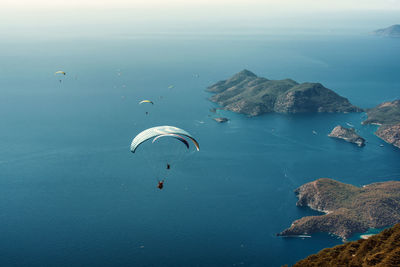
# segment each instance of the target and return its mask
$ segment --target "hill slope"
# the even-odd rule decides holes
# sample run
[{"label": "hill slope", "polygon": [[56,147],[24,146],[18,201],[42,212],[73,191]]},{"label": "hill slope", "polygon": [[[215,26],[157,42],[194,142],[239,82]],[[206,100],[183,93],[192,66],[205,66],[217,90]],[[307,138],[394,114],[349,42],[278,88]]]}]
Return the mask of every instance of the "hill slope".
[{"label": "hill slope", "polygon": [[363,239],[336,246],[332,248],[327,248],[296,263],[293,267],[300,267],[305,266],[309,267],[340,266],[359,266],[365,267],[369,266],[386,267],[394,267],[400,266],[400,224],[398,224],[393,227],[385,230],[380,233],[369,238],[367,240]]},{"label": "hill slope", "polygon": [[400,181],[394,181],[370,184],[361,188],[326,178],[322,178],[317,180],[303,185],[294,191],[298,197],[297,206],[306,206],[326,213],[325,215],[317,216],[308,216],[294,221],[290,227],[278,234],[282,236],[299,235],[321,232],[332,233],[345,239],[357,232],[365,232],[370,228],[381,228],[393,225],[400,222]]},{"label": "hill slope", "polygon": [[400,25],[396,24],[398,25],[393,25],[389,27],[381,29],[375,30],[373,33],[374,35],[386,37],[400,37]]},{"label": "hill slope", "polygon": [[230,78],[230,79],[218,82],[207,89],[210,92],[217,93],[209,99],[219,104],[228,110],[253,116],[271,112],[286,113],[328,112],[359,112],[363,110],[353,105],[347,99],[326,88],[321,83],[304,83],[300,84],[290,79],[280,80],[270,80],[260,77],[247,70],[243,70]]},{"label": "hill slope", "polygon": [[355,129],[353,128],[346,128],[340,125],[339,125],[335,127],[328,136],[329,137],[335,138],[342,139],[348,142],[356,144],[361,147],[365,145],[365,139],[361,137],[361,136],[357,134]]},{"label": "hill slope", "polygon": [[376,124],[381,125],[375,133],[376,135],[388,143],[400,148],[400,100],[396,100],[389,102],[385,102],[381,104],[374,108],[367,110],[368,119],[363,122],[363,124]]}]

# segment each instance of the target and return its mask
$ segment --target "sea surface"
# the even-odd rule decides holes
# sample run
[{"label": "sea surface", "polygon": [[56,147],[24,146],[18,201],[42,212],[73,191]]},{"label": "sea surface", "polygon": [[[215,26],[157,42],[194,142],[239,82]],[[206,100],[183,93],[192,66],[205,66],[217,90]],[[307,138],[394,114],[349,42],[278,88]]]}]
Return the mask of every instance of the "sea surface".
[{"label": "sea surface", "polygon": [[[400,98],[400,40],[374,37],[363,33],[348,34],[241,34],[176,34],[63,36],[50,34],[45,38],[22,36],[2,39],[0,48],[0,266],[279,266],[292,263],[324,248],[340,244],[342,240],[327,234],[315,234],[310,238],[284,238],[275,236],[301,216],[320,214],[307,208],[297,208],[293,189],[323,176],[359,186],[376,182],[400,180],[400,150],[373,136],[377,126],[362,126],[366,113],[284,115],[270,114],[252,118],[229,112],[210,113],[209,109],[218,106],[208,101],[207,87],[244,69],[270,79],[291,78],[299,82],[318,82],[344,96],[357,106],[368,108],[383,102]],[[200,152],[190,151],[178,165],[173,165],[162,191],[156,188],[158,173],[141,154],[149,145],[134,154],[128,149],[133,137],[146,128],[159,125],[172,125],[183,128],[196,137],[200,144]],[[352,124],[368,143],[362,148],[326,136],[337,125]],[[217,116],[227,116],[231,121],[220,125],[211,119]],[[137,105],[143,98],[154,101],[154,106]],[[53,74],[61,69],[68,74],[60,77]]]}]

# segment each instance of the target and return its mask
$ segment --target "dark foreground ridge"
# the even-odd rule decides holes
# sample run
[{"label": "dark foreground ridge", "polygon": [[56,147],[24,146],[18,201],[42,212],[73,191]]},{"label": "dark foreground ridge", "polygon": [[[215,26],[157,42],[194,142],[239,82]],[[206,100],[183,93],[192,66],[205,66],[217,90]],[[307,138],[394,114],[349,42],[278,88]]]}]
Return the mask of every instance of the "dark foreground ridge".
[{"label": "dark foreground ridge", "polygon": [[375,134],[386,142],[400,148],[400,100],[396,100],[391,102],[385,102],[381,104],[374,108],[367,110],[368,119],[363,122],[363,124],[374,124],[381,125],[375,133]]},{"label": "dark foreground ridge", "polygon": [[336,246],[332,248],[327,248],[296,263],[293,267],[301,267],[305,266],[309,267],[340,266],[365,266],[396,267],[400,266],[400,224],[398,224],[393,227],[385,230],[380,233],[369,238],[367,240],[363,239]]},{"label": "dark foreground ridge", "polygon": [[393,25],[389,27],[381,29],[376,30],[373,32],[371,33],[377,36],[388,37],[400,37],[400,25],[396,24],[398,25]]},{"label": "dark foreground ridge", "polygon": [[265,78],[258,77],[253,73],[247,70],[243,70],[230,78],[230,79],[218,82],[207,89],[210,92],[217,93],[209,99],[224,107],[224,109],[239,113],[255,116],[270,112],[285,113],[336,112],[361,112],[361,109],[353,105],[345,98],[326,88],[321,83],[304,83],[300,84],[295,81],[290,79],[280,80],[269,80]]},{"label": "dark foreground ridge", "polygon": [[365,145],[365,139],[358,135],[355,130],[354,128],[346,128],[340,125],[337,125],[328,136],[334,138],[342,139],[348,142],[356,144],[361,147]]},{"label": "dark foreground ridge", "polygon": [[393,181],[378,183],[374,183],[360,188],[352,185],[346,184],[327,178],[322,178],[317,180],[303,185],[294,191],[298,197],[297,206],[307,206],[315,210],[321,211],[327,214],[319,216],[308,216],[294,221],[290,227],[277,235],[283,236],[306,235],[318,232],[323,232],[335,234],[345,240],[356,232],[360,233],[365,232],[370,228],[381,228],[393,225],[400,222],[400,181]]}]

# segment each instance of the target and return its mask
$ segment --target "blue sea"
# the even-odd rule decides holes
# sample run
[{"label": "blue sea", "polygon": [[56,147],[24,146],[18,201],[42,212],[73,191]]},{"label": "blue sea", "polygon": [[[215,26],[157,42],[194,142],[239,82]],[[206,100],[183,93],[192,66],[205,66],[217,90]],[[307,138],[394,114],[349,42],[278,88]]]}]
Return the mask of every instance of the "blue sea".
[{"label": "blue sea", "polygon": [[[400,39],[375,38],[365,33],[277,34],[215,34],[171,33],[139,35],[78,35],[53,34],[57,29],[52,29],[36,38],[29,35],[11,35],[0,42],[0,266],[279,266],[292,263],[324,248],[343,243],[340,239],[326,234],[315,234],[310,238],[284,238],[275,236],[298,218],[319,213],[306,208],[298,208],[293,190],[305,183],[324,177],[359,186],[373,183],[400,179],[400,150],[373,136],[377,126],[362,126],[366,113],[342,114],[311,114],[291,115],[269,114],[253,118],[220,110],[215,114],[208,110],[217,106],[207,99],[212,95],[204,91],[207,87],[246,68],[269,80],[290,78],[300,82],[318,82],[344,96],[357,106],[369,108],[382,102],[400,98]],[[173,125],[189,131],[200,142],[200,152],[193,152],[171,171],[162,191],[156,188],[157,177],[139,153],[131,154],[129,147],[134,136],[146,128],[160,125]],[[326,136],[338,124],[352,124],[368,143],[362,148]],[[148,107],[150,115],[145,115],[143,106],[137,103],[144,99],[154,100],[155,105]],[[220,125],[211,119],[217,116],[227,116],[231,121]],[[60,78],[53,74],[61,69],[68,74]]]}]

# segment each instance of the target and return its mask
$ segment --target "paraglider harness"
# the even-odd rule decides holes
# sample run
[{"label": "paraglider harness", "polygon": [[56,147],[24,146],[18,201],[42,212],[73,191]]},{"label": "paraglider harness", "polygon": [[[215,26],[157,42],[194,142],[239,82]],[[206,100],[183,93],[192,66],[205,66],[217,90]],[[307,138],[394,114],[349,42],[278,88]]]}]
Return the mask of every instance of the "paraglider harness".
[{"label": "paraglider harness", "polygon": [[163,186],[164,180],[162,180],[158,182],[157,188],[161,189],[159,190],[163,189]]}]

